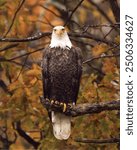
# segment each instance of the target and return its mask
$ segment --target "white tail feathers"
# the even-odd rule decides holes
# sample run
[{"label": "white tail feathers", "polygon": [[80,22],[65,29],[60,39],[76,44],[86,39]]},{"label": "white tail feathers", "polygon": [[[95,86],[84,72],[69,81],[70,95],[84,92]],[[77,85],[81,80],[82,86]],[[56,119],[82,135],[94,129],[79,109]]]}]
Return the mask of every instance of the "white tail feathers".
[{"label": "white tail feathers", "polygon": [[51,114],[52,121],[53,127],[53,133],[56,138],[60,140],[64,140],[68,139],[71,133],[71,118],[70,116],[66,116],[65,114],[52,111]]}]

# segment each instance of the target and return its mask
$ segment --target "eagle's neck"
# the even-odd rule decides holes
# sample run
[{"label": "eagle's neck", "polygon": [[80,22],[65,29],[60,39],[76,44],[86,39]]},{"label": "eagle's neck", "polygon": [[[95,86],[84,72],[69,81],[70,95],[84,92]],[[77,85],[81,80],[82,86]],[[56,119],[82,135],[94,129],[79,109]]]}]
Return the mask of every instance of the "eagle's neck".
[{"label": "eagle's neck", "polygon": [[50,44],[51,49],[52,48],[56,47],[54,48],[59,47],[63,49],[67,49],[65,48],[70,49],[72,46],[72,44],[67,34],[63,35],[65,36],[59,37],[54,34],[52,34],[51,43]]}]

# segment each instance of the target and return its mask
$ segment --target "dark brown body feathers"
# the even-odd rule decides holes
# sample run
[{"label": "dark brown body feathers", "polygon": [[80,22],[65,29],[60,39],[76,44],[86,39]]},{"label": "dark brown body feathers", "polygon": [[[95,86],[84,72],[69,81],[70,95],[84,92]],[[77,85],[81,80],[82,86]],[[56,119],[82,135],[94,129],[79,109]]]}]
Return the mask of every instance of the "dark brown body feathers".
[{"label": "dark brown body feathers", "polygon": [[47,98],[51,100],[55,100],[61,102],[68,103],[72,103],[72,102],[76,103],[77,98],[79,89],[80,79],[82,71],[82,60],[81,51],[78,47],[74,47],[70,48],[62,49],[59,47],[57,48],[46,48],[43,56],[42,67],[43,68],[42,72],[43,76],[43,86],[44,98]]}]

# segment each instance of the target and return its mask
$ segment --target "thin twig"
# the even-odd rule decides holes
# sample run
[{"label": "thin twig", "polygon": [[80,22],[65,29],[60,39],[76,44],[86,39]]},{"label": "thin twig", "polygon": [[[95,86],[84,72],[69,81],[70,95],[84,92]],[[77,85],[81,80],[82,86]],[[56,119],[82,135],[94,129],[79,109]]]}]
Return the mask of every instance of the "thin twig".
[{"label": "thin twig", "polygon": [[[12,63],[19,66],[23,66],[23,64],[15,61],[13,60],[7,60],[7,59],[2,57],[1,59],[0,57],[0,62],[7,62]],[[31,67],[25,64],[25,68],[26,67],[30,69]]]},{"label": "thin twig", "polygon": [[73,37],[77,37],[90,39],[95,40],[95,41],[105,43],[111,46],[115,46],[117,44],[113,42],[105,39],[101,38],[89,33],[84,33],[86,34],[80,33],[70,33],[69,35]]},{"label": "thin twig", "polygon": [[0,52],[2,52],[10,49],[18,46],[19,44],[20,43],[16,43],[14,44],[10,44],[6,46],[5,47],[0,49]]},{"label": "thin twig", "polygon": [[72,40],[81,44],[88,45],[92,47],[94,47],[94,45],[89,42],[77,39],[78,38],[69,38]]},{"label": "thin twig", "polygon": [[83,62],[83,64],[88,63],[94,60],[104,58],[117,57],[121,56],[119,55],[121,54],[112,54],[110,55],[103,55],[96,57],[91,58]]},{"label": "thin twig", "polygon": [[107,27],[105,28],[110,27],[108,28],[112,27],[116,27],[119,28],[120,27],[120,23],[116,23],[114,24],[103,24],[91,25],[87,25],[83,27],[86,28],[96,28],[100,27],[98,28],[103,27]]},{"label": "thin twig", "polygon": [[81,0],[73,10],[67,19],[64,25],[65,26],[69,23],[73,15],[78,8],[82,3],[84,0]]},{"label": "thin twig", "polygon": [[89,0],[89,1],[93,6],[97,8],[97,9],[100,13],[102,15],[106,18],[107,22],[108,21],[112,24],[113,24],[112,20],[109,18],[102,8],[101,8],[94,2],[92,1],[94,0]]},{"label": "thin twig", "polygon": [[6,60],[11,61],[22,57],[27,56],[36,52],[44,50],[44,48],[40,48],[31,52],[26,53],[15,57],[8,59]]},{"label": "thin twig", "polygon": [[14,79],[16,80],[12,82],[14,82],[17,81],[21,74],[25,66],[29,55],[27,55],[22,66],[18,75],[16,79]]},{"label": "thin twig", "polygon": [[105,40],[106,38],[113,30],[113,29],[112,27],[104,37]]},{"label": "thin twig", "polygon": [[38,5],[52,13],[53,14],[57,17],[61,17],[61,16],[57,14],[53,11],[46,7],[42,5]]},{"label": "thin twig", "polygon": [[7,31],[3,37],[4,39],[10,31],[13,25],[16,18],[17,14],[23,5],[25,1],[26,0],[21,0],[16,11],[15,12],[11,23]]}]

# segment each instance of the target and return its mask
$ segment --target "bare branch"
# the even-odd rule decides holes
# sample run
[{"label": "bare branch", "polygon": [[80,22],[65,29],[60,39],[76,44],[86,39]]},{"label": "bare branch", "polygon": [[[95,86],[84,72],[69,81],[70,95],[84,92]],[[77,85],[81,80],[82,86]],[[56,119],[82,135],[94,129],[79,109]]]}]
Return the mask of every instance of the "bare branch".
[{"label": "bare branch", "polygon": [[10,31],[14,23],[15,19],[17,15],[17,14],[23,5],[25,1],[26,0],[21,0],[21,1],[18,6],[17,10],[16,10],[11,23],[7,31],[3,37],[5,38]]},{"label": "bare branch", "polygon": [[[16,142],[17,138],[17,134],[15,132],[14,134],[14,138],[11,140],[8,136],[7,125],[6,125],[2,127],[0,127],[0,142],[4,143],[3,144],[3,145],[2,149],[6,150],[9,149],[9,148],[12,144]],[[1,150],[1,146],[0,148]]]},{"label": "bare branch", "polygon": [[46,10],[50,12],[56,16],[57,17],[61,17],[61,16],[57,14],[53,11],[46,7],[42,5],[38,5],[40,6]]},{"label": "bare branch", "polygon": [[[39,33],[36,35],[29,37],[20,39],[16,38],[0,38],[0,42],[28,42],[40,39],[44,37],[52,35],[51,34],[51,32],[46,32],[42,33]],[[112,46],[116,45],[114,42],[106,40],[107,39],[100,38],[92,34],[86,33],[87,34],[79,33],[69,33],[69,36],[73,37],[77,37],[90,39],[94,40],[98,42],[102,42]]]},{"label": "bare branch", "polygon": [[31,52],[26,53],[12,58],[6,60],[11,61],[22,57],[27,56],[36,52],[44,50],[44,46],[43,48],[40,48]]},{"label": "bare branch", "polygon": [[21,74],[25,66],[29,55],[27,55],[21,68],[19,73],[17,77],[14,81],[14,82],[17,81]]},{"label": "bare branch", "polygon": [[[12,63],[19,66],[23,66],[23,64],[15,61],[13,60],[9,60],[3,57],[0,57],[0,62],[7,62]],[[31,67],[25,64],[25,65],[27,68],[31,68]]]},{"label": "bare branch", "polygon": [[0,42],[28,42],[40,39],[46,36],[52,35],[51,34],[51,32],[46,32],[42,33],[39,33],[31,37],[23,38],[22,39],[16,38],[0,38]]},{"label": "bare branch", "polygon": [[5,47],[0,49],[0,52],[6,51],[7,50],[18,46],[20,44],[18,43],[13,43],[15,44],[10,44],[6,46]]},{"label": "bare branch", "polygon": [[115,46],[117,44],[113,42],[102,38],[98,37],[95,35],[87,33],[70,33],[69,35],[73,37],[77,37],[90,39],[94,40],[98,42],[102,42],[107,44],[111,46]]},{"label": "bare branch", "polygon": [[102,15],[106,18],[106,20],[112,24],[114,23],[112,21],[104,11],[103,9],[98,6],[95,2],[92,1],[94,0],[89,0],[89,1],[93,6],[97,8],[97,9],[100,13]]},{"label": "bare branch", "polygon": [[91,46],[92,47],[94,47],[94,45],[89,42],[82,40],[80,40],[76,38],[69,38],[72,40],[78,43]]},{"label": "bare branch", "polygon": [[5,82],[1,79],[0,80],[0,86],[4,91],[5,92],[11,95],[12,94],[9,90]]},{"label": "bare branch", "polygon": [[120,139],[118,138],[104,139],[89,139],[83,138],[81,139],[75,139],[76,142],[86,143],[95,144],[107,144],[120,143]]},{"label": "bare branch", "polygon": [[[93,104],[90,103],[78,104],[74,107],[74,106],[67,105],[67,107],[66,112],[63,112],[67,115],[73,116],[74,117],[83,115],[88,114],[101,113],[99,112],[106,111],[119,110],[120,108],[120,101],[118,100],[112,100],[114,101],[104,102]],[[62,112],[63,110],[63,106],[61,106],[61,105],[57,103],[51,104],[49,100],[47,99],[42,98],[44,97],[40,97],[41,104],[48,110],[52,110]]]},{"label": "bare branch", "polygon": [[82,3],[84,0],[81,0],[74,9],[71,13],[67,20],[66,21],[64,25],[65,26],[68,24],[72,17],[75,12]]},{"label": "bare branch", "polygon": [[109,0],[110,6],[111,4],[112,11],[114,15],[116,22],[120,22],[120,10],[118,5],[117,0]]},{"label": "bare branch", "polygon": [[104,58],[117,57],[121,56],[119,55],[121,54],[112,54],[110,55],[103,55],[96,57],[91,58],[83,62],[83,64],[88,63],[94,60]]},{"label": "bare branch", "polygon": [[105,28],[115,27],[120,28],[120,23],[116,23],[114,24],[102,24],[92,25],[82,26],[85,28],[98,28],[107,27]]},{"label": "bare branch", "polygon": [[34,146],[35,149],[37,149],[40,144],[39,142],[35,141],[28,135],[26,133],[21,127],[21,125],[20,121],[13,123],[13,128],[17,131],[20,136],[24,138],[27,142]]}]

